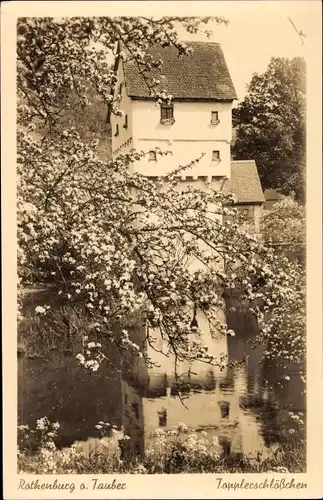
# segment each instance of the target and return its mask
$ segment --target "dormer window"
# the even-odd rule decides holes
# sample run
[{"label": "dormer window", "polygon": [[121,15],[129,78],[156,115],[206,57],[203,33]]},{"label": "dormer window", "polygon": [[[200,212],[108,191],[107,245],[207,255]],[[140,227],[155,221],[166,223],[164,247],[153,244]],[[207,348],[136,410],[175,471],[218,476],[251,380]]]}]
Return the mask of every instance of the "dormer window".
[{"label": "dormer window", "polygon": [[168,104],[164,103],[162,103],[161,106],[161,117],[160,122],[163,124],[172,124],[175,122],[174,117],[174,107],[173,103]]},{"label": "dormer window", "polygon": [[212,153],[212,162],[220,162],[221,160],[220,155],[220,151],[218,150],[213,150]]},{"label": "dormer window", "polygon": [[211,123],[214,124],[218,124],[219,122],[219,120],[218,111],[211,111]]},{"label": "dormer window", "polygon": [[125,115],[125,121],[123,127],[123,128],[127,129],[128,127],[128,115]]},{"label": "dormer window", "polygon": [[157,159],[156,151],[150,151],[149,154],[149,161],[155,161],[156,163]]},{"label": "dormer window", "polygon": [[119,126],[120,125],[116,124],[116,128],[114,136],[118,136],[119,134]]}]

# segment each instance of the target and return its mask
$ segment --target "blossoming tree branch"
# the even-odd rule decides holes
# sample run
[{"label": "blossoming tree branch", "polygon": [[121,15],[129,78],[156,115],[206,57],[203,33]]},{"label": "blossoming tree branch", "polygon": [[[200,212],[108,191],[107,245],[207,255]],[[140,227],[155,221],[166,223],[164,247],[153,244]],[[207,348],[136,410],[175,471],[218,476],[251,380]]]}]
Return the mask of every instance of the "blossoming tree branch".
[{"label": "blossoming tree branch", "polygon": [[[101,97],[109,115],[120,114],[115,65],[108,62],[109,58],[131,59],[138,67],[156,101],[172,99],[166,92],[156,92],[158,80],[149,76],[161,67],[162,61],[153,60],[146,52],[153,43],[176,46],[180,57],[190,57],[188,49],[178,38],[176,26],[181,25],[190,34],[206,29],[210,18],[77,18],[57,19],[48,18],[19,19],[17,29],[17,105],[18,231],[20,288],[41,283],[52,284],[59,300],[68,338],[72,338],[73,330],[69,315],[70,310],[82,310],[94,325],[95,337],[84,331],[84,351],[77,356],[87,369],[96,370],[106,357],[104,346],[113,343],[122,353],[129,352],[149,362],[145,346],[155,348],[153,332],[158,330],[165,344],[164,353],[178,360],[198,360],[213,365],[220,364],[196,339],[200,331],[194,319],[198,309],[206,316],[212,334],[234,335],[219,321],[217,312],[225,307],[225,298],[229,291],[237,290],[259,320],[259,342],[268,342],[267,357],[301,360],[304,349],[304,288],[301,268],[265,244],[257,235],[248,233],[233,207],[234,196],[208,188],[180,187],[180,173],[200,159],[192,157],[192,164],[179,166],[171,173],[152,180],[130,170],[129,166],[146,154],[137,150],[104,160],[97,153],[98,140],[83,141],[75,127],[65,128],[64,119],[76,102],[79,109],[87,109],[89,88]],[[130,337],[127,325],[134,320],[146,325],[144,342],[140,345]],[[38,306],[36,314],[50,315],[50,307]],[[192,259],[200,264],[193,273],[189,266]],[[124,51],[116,50],[120,43]]]}]

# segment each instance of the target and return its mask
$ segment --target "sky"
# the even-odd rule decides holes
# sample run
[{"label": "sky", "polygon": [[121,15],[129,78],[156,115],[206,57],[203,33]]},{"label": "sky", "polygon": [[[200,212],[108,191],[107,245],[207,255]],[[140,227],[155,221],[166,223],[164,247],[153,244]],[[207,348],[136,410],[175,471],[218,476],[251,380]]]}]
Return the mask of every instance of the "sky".
[{"label": "sky", "polygon": [[[316,42],[320,35],[317,20],[317,2],[309,0],[307,2],[297,1],[277,1],[269,2],[265,1],[241,2],[243,1],[211,2],[214,6],[214,15],[225,17],[229,22],[228,26],[212,24],[213,35],[208,41],[220,42],[239,100],[243,99],[246,92],[246,86],[250,81],[253,73],[261,73],[265,71],[269,63],[271,57],[284,57],[291,58],[302,55],[307,60],[307,53],[312,41]],[[180,37],[184,40],[208,40],[204,35],[189,36],[184,30],[180,28]],[[290,17],[298,30],[307,35],[302,46],[301,39],[287,17]]]},{"label": "sky", "polygon": [[[321,52],[322,23],[321,19],[322,11],[320,0],[232,0],[188,1],[125,1],[93,1],[77,2],[73,1],[51,2],[30,1],[26,2],[11,2],[19,7],[20,15],[26,10],[26,15],[41,16],[45,15],[60,16],[150,16],[158,18],[165,16],[222,16],[230,22],[227,26],[209,23],[206,28],[212,30],[213,34],[209,41],[220,43],[238,96],[238,101],[242,100],[246,93],[246,87],[254,73],[261,73],[265,71],[272,57],[290,57],[303,56],[307,63],[308,75],[313,72],[317,82],[320,77],[318,62]],[[178,30],[181,40],[207,40],[206,36],[199,34],[195,36],[189,35],[183,28]],[[305,34],[304,45],[288,18],[290,17],[298,30]]]}]

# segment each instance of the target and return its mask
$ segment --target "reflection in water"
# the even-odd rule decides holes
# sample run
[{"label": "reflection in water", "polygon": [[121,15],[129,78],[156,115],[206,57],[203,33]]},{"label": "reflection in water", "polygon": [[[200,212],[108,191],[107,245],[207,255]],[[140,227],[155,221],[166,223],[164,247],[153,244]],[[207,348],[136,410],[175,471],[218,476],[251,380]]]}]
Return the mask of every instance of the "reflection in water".
[{"label": "reflection in water", "polygon": [[[203,336],[203,342],[215,356],[226,355],[230,363],[239,362],[246,356],[246,362],[222,369],[201,363],[183,363],[177,366],[184,384],[180,397],[176,388],[174,374],[175,362],[171,357],[166,357],[155,351],[148,352],[158,366],[148,370],[139,358],[132,361],[131,369],[110,373],[107,366],[99,373],[89,375],[76,365],[76,360],[58,358],[53,361],[20,359],[19,364],[19,422],[34,426],[35,420],[45,415],[52,421],[59,421],[61,426],[57,445],[68,446],[77,441],[87,454],[98,444],[100,433],[95,427],[99,420],[111,423],[119,429],[124,428],[130,439],[122,453],[141,454],[154,443],[154,430],[159,429],[169,430],[182,421],[188,428],[206,432],[208,439],[218,437],[224,455],[241,453],[256,456],[258,452],[266,454],[270,448],[280,443],[282,423],[289,411],[304,412],[304,398],[300,393],[299,378],[292,366],[288,367],[290,380],[283,388],[277,384],[279,374],[276,367],[262,361],[264,346],[253,349],[248,341],[253,338],[256,332],[255,324],[241,314],[232,317],[228,314],[228,326],[236,331],[236,337],[228,340],[220,334],[215,339],[207,334]],[[117,432],[107,439],[109,453],[118,448],[121,434]],[[155,345],[157,349],[162,347],[161,340],[157,338]],[[202,318],[197,319],[202,325]]]},{"label": "reflection in water", "polygon": [[210,349],[219,356],[223,352],[228,355],[228,362],[237,362],[247,355],[247,359],[242,363],[222,369],[197,362],[180,366],[183,375],[182,380],[186,385],[181,393],[176,389],[174,373],[175,364],[171,357],[166,358],[155,352],[148,353],[160,367],[147,370],[137,364],[130,374],[124,373],[121,384],[122,400],[121,423],[130,439],[126,452],[139,455],[155,444],[155,433],[156,429],[170,430],[181,421],[190,429],[206,433],[206,437],[211,441],[213,437],[217,437],[224,456],[242,454],[255,458],[259,452],[265,458],[273,447],[279,443],[280,436],[279,431],[282,414],[288,410],[299,410],[299,402],[293,402],[293,396],[289,402],[287,395],[280,395],[274,390],[269,388],[268,379],[275,380],[262,361],[262,348],[252,349],[248,341],[248,337],[244,334],[229,341],[223,336],[208,341]]},{"label": "reflection in water", "polygon": [[[182,401],[169,384],[169,378],[161,373],[151,372],[144,395],[140,395],[134,388],[123,380],[123,391],[129,404],[125,404],[123,424],[127,433],[130,437],[136,452],[142,452],[154,444],[154,431],[159,428],[170,430],[180,422],[185,423],[188,428],[206,432],[206,437],[211,441],[213,437],[217,437],[225,455],[230,453],[237,454],[241,453],[255,455],[258,451],[265,452],[267,448],[261,430],[261,419],[255,410],[251,411],[241,406],[241,401],[247,390],[247,366],[243,365],[227,374],[215,377],[211,370],[207,376],[196,377],[194,386],[188,395]],[[137,414],[132,410],[134,403],[139,410]],[[211,380],[213,387],[209,384]]]}]

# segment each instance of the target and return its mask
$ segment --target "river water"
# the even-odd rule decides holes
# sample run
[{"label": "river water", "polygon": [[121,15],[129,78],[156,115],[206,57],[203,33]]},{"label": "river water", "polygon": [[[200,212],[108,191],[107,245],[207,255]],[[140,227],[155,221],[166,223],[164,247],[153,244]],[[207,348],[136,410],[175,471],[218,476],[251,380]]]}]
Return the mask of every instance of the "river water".
[{"label": "river water", "polygon": [[118,447],[118,434],[121,428],[131,437],[129,444],[133,453],[141,454],[153,444],[156,429],[170,430],[180,422],[189,428],[205,432],[209,440],[216,436],[224,454],[243,454],[255,457],[260,453],[263,457],[280,444],[288,412],[305,412],[305,400],[301,392],[301,383],[294,367],[288,367],[289,381],[282,386],[278,384],[281,378],[276,366],[263,362],[264,345],[253,349],[251,344],[257,333],[257,326],[251,314],[237,313],[227,314],[228,326],[236,331],[235,337],[227,339],[221,335],[215,338],[204,336],[203,341],[215,356],[225,354],[228,363],[239,362],[245,357],[245,362],[232,367],[227,366],[223,369],[196,362],[190,366],[186,364],[178,367],[185,375],[185,381],[190,387],[190,391],[184,391],[180,399],[174,385],[174,359],[166,357],[153,350],[148,353],[158,365],[147,370],[137,358],[126,371],[117,361],[118,371],[110,370],[109,366],[89,375],[78,364],[74,355],[65,357],[58,353],[49,359],[20,357],[18,365],[18,408],[19,422],[33,427],[37,419],[44,416],[61,423],[57,443],[61,446],[68,446],[77,441],[86,453],[98,445],[101,432],[94,427],[100,420],[109,423],[118,429],[113,442]]},{"label": "river water", "polygon": [[[130,372],[125,372],[120,377],[120,405],[116,405],[117,419],[107,415],[108,421],[117,423],[130,438],[129,444],[132,453],[139,455],[156,444],[156,429],[167,431],[183,422],[187,427],[203,434],[211,443],[213,436],[218,438],[220,451],[226,456],[243,454],[251,459],[260,456],[264,459],[279,447],[289,411],[305,413],[304,397],[300,394],[300,382],[297,374],[291,367],[289,371],[290,381],[282,387],[279,383],[280,377],[275,366],[271,366],[262,359],[265,346],[253,347],[251,343],[258,331],[253,317],[241,314],[238,318],[234,315],[228,318],[229,326],[235,327],[236,337],[227,339],[221,335],[209,341],[209,349],[214,353],[227,355],[227,366],[223,369],[199,362],[177,366],[185,376],[183,380],[188,386],[182,386],[181,395],[175,385],[174,370],[174,359],[166,357],[151,349],[149,354],[158,366],[153,368],[141,370],[140,362],[133,364]],[[82,442],[82,450],[87,451],[97,446],[97,438],[91,438]]]}]

